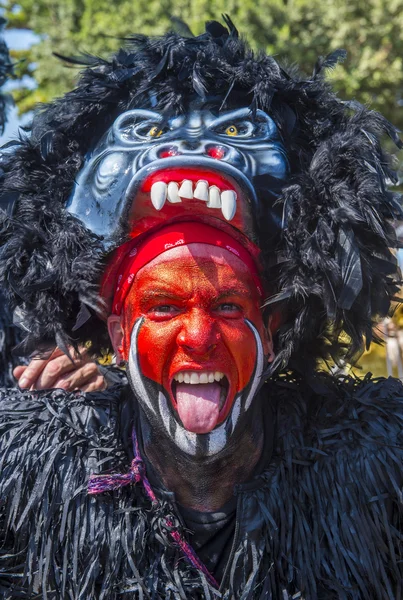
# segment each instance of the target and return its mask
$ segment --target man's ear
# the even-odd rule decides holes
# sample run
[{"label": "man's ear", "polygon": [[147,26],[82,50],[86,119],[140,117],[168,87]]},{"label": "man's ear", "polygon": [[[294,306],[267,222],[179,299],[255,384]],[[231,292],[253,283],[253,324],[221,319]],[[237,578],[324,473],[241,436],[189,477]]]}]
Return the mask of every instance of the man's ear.
[{"label": "man's ear", "polygon": [[116,356],[116,360],[117,364],[124,362],[124,358],[122,352],[123,331],[121,323],[121,317],[117,315],[110,315],[107,320],[108,330],[109,334],[114,350]]}]

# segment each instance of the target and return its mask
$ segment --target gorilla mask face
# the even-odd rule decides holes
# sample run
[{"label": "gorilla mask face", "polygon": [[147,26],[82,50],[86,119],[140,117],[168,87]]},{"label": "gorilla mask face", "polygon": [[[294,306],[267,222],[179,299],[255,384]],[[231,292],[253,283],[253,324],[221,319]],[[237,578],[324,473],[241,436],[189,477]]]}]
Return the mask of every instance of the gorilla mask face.
[{"label": "gorilla mask face", "polygon": [[[212,109],[210,103],[198,101],[186,114],[166,116],[156,111],[135,109],[122,113],[91,154],[79,176],[67,209],[76,216],[94,233],[103,236],[106,249],[113,250],[118,239],[135,236],[156,226],[178,219],[204,220],[217,227],[228,223],[253,240],[257,239],[260,221],[272,222],[273,232],[280,225],[272,207],[287,176],[288,168],[287,157],[274,122],[264,111],[258,110],[253,114],[250,108],[242,107],[234,110],[217,112]],[[259,197],[257,190],[261,181],[265,182],[265,198]]]}]

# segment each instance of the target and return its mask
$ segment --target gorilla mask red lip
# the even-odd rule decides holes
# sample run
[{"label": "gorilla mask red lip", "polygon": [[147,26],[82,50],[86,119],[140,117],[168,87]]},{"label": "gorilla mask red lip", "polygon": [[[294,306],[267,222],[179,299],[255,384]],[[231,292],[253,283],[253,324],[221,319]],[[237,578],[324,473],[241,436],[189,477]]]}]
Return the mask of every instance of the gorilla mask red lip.
[{"label": "gorilla mask red lip", "polygon": [[[137,225],[132,232],[133,237],[154,227],[182,218],[200,219],[220,227],[230,225],[241,232],[249,232],[253,230],[252,217],[246,193],[242,186],[232,177],[220,171],[201,167],[171,167],[158,170],[149,175],[143,180],[135,194],[135,199],[132,204],[129,220]],[[213,163],[213,167],[215,161],[207,159],[209,163]]]}]

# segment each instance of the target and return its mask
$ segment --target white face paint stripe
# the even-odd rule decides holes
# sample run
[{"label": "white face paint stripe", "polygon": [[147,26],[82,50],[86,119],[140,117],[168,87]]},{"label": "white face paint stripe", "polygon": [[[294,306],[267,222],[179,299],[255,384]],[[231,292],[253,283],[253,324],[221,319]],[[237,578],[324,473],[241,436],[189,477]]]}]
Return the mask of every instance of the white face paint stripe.
[{"label": "white face paint stripe", "polygon": [[158,400],[159,404],[159,411],[165,428],[168,433],[169,435],[170,433],[170,425],[171,415],[168,407],[167,400],[165,396],[162,392],[159,392]]},{"label": "white face paint stripe", "polygon": [[210,456],[214,455],[223,450],[227,442],[227,433],[224,421],[219,427],[208,434],[206,434],[208,437],[208,450],[207,455]]},{"label": "white face paint stripe", "polygon": [[191,455],[196,455],[197,434],[188,431],[181,426],[176,422],[175,437],[175,442],[178,446],[184,452]]},{"label": "white face paint stripe", "polygon": [[235,428],[239,418],[241,410],[241,400],[242,396],[240,394],[236,399],[232,410],[230,416],[231,421],[231,425],[229,433],[231,435],[233,432]]},{"label": "white face paint stripe", "polygon": [[[196,454],[197,434],[187,431],[175,421],[174,424],[175,431],[174,438],[175,442],[184,453],[194,455]],[[171,437],[170,425],[170,421],[172,417],[168,406],[168,402],[165,396],[162,392],[159,392],[158,402],[159,404],[159,409],[163,424],[169,436]]]},{"label": "white face paint stripe", "polygon": [[155,414],[155,410],[143,382],[139,366],[137,344],[137,338],[139,330],[144,320],[142,317],[136,321],[131,334],[131,340],[129,358],[129,364],[128,366],[131,379],[134,390],[140,401],[145,403],[150,410]]},{"label": "white face paint stripe", "polygon": [[258,332],[254,326],[249,320],[245,319],[245,321],[252,331],[254,335],[256,344],[257,352],[257,359],[255,371],[253,378],[252,384],[249,391],[248,396],[245,403],[245,411],[249,409],[250,406],[260,382],[263,373],[264,363],[264,354],[262,342],[260,336]]}]

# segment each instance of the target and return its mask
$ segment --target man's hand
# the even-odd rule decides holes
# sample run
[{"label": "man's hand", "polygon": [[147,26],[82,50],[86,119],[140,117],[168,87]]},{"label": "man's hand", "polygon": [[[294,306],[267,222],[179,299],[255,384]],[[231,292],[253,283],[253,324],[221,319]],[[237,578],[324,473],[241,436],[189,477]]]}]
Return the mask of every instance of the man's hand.
[{"label": "man's hand", "polygon": [[14,369],[13,373],[17,381],[20,388],[34,390],[41,390],[55,388],[61,388],[67,391],[80,390],[84,392],[92,392],[106,389],[107,384],[105,379],[99,370],[97,364],[89,357],[85,349],[81,349],[81,357],[72,353],[74,360],[74,365],[70,360],[61,350],[56,349],[47,360],[33,358],[28,366],[19,366]]}]

